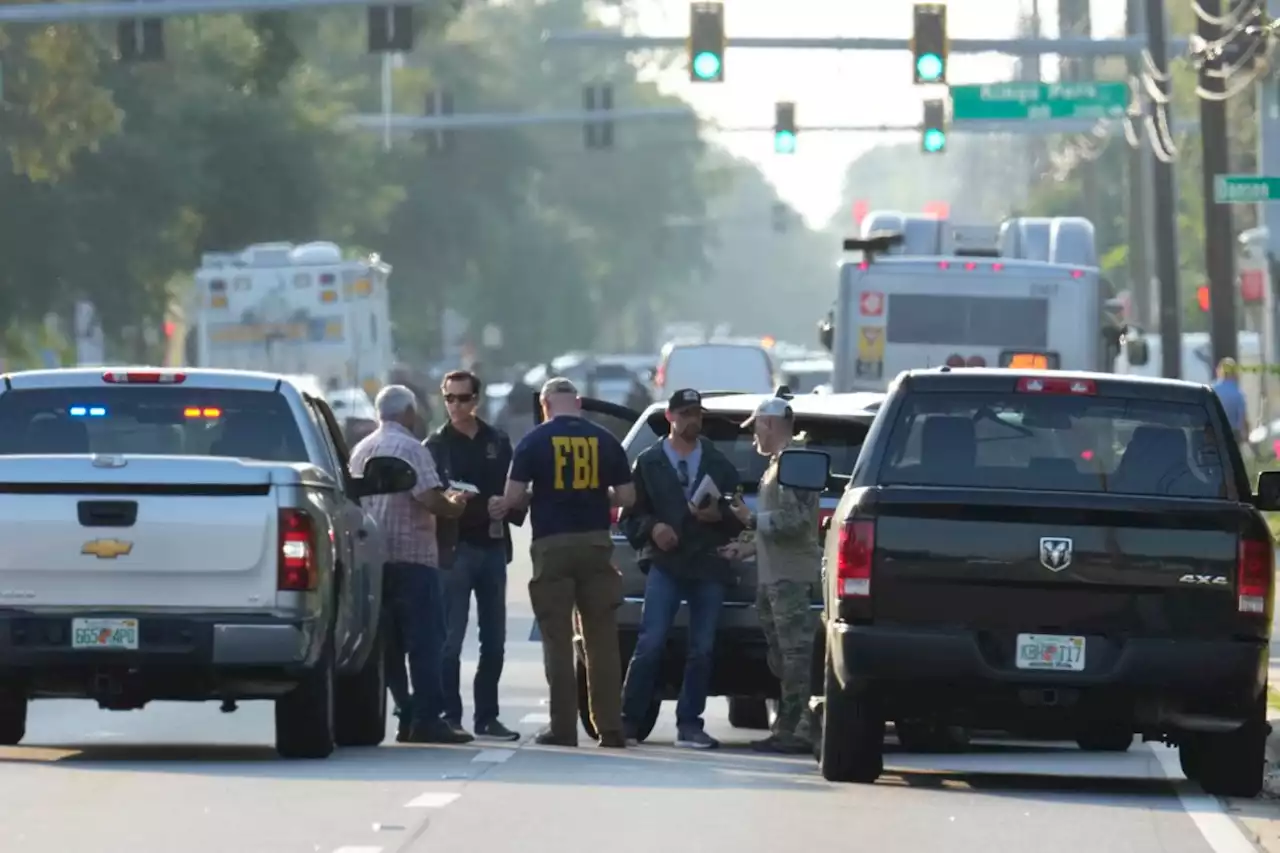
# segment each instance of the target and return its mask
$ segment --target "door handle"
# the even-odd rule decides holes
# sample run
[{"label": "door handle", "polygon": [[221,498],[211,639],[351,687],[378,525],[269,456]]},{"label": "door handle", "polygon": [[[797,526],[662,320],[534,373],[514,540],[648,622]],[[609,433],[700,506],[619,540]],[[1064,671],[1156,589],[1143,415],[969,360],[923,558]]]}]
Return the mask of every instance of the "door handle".
[{"label": "door handle", "polygon": [[368,530],[362,528],[357,531],[357,537],[362,540],[368,539]]}]

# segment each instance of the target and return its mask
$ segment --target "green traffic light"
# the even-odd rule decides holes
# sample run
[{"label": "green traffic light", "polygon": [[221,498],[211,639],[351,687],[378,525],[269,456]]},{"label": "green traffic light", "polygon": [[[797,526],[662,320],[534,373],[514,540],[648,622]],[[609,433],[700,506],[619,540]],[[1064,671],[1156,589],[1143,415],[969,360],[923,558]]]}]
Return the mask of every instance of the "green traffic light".
[{"label": "green traffic light", "polygon": [[714,53],[707,50],[696,55],[693,61],[693,71],[698,78],[704,80],[710,80],[717,77],[721,68],[721,59]]},{"label": "green traffic light", "polygon": [[946,135],[944,131],[934,128],[924,131],[923,142],[924,151],[931,153],[935,153],[940,151],[945,147],[946,141]]},{"label": "green traffic light", "polygon": [[775,134],[775,152],[785,154],[795,153],[796,148],[796,135],[789,131],[777,131]]},{"label": "green traffic light", "polygon": [[943,72],[943,61],[936,53],[927,53],[920,56],[917,60],[916,67],[918,75],[922,81],[935,81],[941,79]]}]

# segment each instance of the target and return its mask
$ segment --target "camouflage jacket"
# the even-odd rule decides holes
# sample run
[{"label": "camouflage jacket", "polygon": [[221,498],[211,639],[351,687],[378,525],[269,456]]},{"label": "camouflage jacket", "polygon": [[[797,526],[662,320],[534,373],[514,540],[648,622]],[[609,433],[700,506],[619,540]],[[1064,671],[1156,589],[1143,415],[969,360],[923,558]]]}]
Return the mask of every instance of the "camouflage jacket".
[{"label": "camouflage jacket", "polygon": [[760,481],[756,509],[758,523],[754,539],[759,584],[766,584],[782,580],[815,583],[820,579],[821,549],[818,536],[819,492],[797,490],[781,486],[777,481],[778,454],[772,457]]}]

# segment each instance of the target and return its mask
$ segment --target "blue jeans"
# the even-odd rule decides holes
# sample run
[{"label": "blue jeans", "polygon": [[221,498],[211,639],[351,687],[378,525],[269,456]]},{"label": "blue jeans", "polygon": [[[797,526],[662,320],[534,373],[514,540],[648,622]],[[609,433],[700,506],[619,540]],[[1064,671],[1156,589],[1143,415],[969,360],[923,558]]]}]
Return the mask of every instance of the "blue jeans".
[{"label": "blue jeans", "polygon": [[461,652],[467,629],[472,593],[475,597],[479,644],[479,659],[474,681],[474,725],[480,727],[497,720],[499,715],[499,681],[503,670],[506,627],[506,607],[507,561],[504,541],[498,540],[488,545],[458,543],[451,565],[442,572],[446,619],[446,636],[443,655],[444,718],[460,725],[463,711],[460,688]]},{"label": "blue jeans", "polygon": [[[441,719],[444,706],[442,686],[442,656],[445,636],[443,603],[438,569],[426,565],[391,561],[384,566],[385,596],[391,628],[387,644],[387,684],[397,708],[396,713],[416,725],[430,724]],[[405,662],[408,656],[408,672],[406,677]]]},{"label": "blue jeans", "polygon": [[627,670],[623,688],[623,719],[628,728],[638,726],[651,702],[654,688],[665,651],[667,637],[683,600],[689,604],[688,650],[676,712],[678,731],[701,730],[712,670],[712,658],[719,617],[725,594],[725,586],[718,581],[676,579],[655,565],[648,570],[638,641]]}]

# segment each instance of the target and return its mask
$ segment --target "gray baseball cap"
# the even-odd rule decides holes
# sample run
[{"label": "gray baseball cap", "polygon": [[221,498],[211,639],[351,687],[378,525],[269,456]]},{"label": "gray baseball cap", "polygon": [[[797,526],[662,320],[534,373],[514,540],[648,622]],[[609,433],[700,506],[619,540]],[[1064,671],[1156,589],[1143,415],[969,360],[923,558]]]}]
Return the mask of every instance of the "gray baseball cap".
[{"label": "gray baseball cap", "polygon": [[578,397],[579,392],[575,384],[567,378],[563,377],[553,377],[545,382],[541,389],[540,395],[543,399],[554,394],[571,394]]},{"label": "gray baseball cap", "polygon": [[786,399],[778,397],[770,397],[759,403],[751,416],[740,425],[744,428],[750,427],[758,417],[766,416],[781,417],[789,419],[793,417],[793,412]]}]

